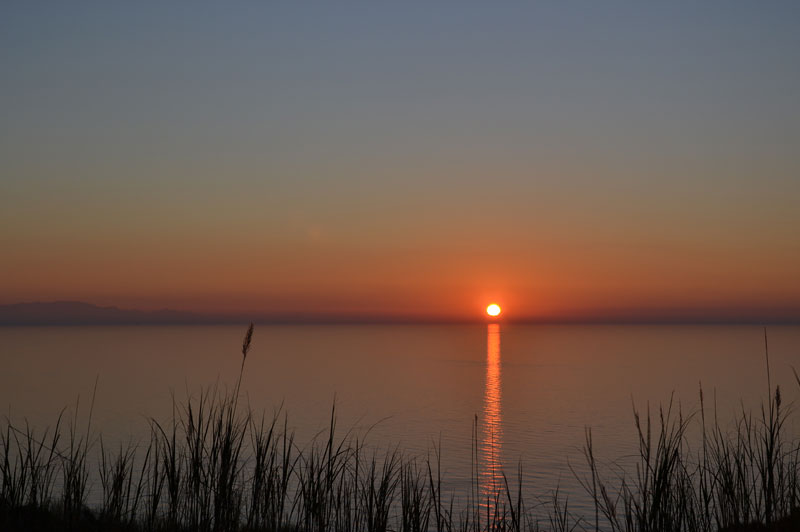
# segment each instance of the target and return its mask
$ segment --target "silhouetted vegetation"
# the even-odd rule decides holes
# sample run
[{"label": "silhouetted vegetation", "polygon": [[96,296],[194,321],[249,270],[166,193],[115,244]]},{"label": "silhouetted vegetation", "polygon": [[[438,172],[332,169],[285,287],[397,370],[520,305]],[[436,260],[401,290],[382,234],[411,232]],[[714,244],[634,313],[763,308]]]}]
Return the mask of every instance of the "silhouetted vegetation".
[{"label": "silhouetted vegetation", "polygon": [[[351,431],[339,436],[334,408],[326,434],[303,450],[296,445],[285,415],[278,413],[268,418],[239,403],[241,381],[253,333],[252,324],[243,341],[240,377],[230,394],[215,387],[182,403],[173,400],[173,415],[168,423],[150,420],[150,438],[140,445],[109,446],[101,437],[93,438],[89,421],[85,429],[78,427],[76,414],[69,423],[60,415],[53,429],[40,432],[31,426],[15,427],[8,420],[0,438],[0,530],[207,531],[391,531],[436,532],[613,530],[629,532],[800,530],[800,448],[784,431],[788,411],[776,386],[757,417],[743,411],[730,430],[722,429],[714,406],[709,413],[701,390],[701,410],[686,417],[673,402],[660,409],[654,421],[649,411],[634,416],[639,440],[639,453],[635,470],[621,471],[610,480],[596,460],[591,430],[587,429],[584,452],[589,473],[576,474],[596,505],[594,515],[576,515],[569,509],[568,498],[555,487],[549,500],[530,502],[523,494],[522,470],[510,485],[506,476],[499,492],[485,497],[476,474],[469,494],[459,499],[443,490],[439,449],[434,446],[428,457],[407,457],[400,449],[371,450]],[[98,478],[100,496],[89,505],[89,478]],[[700,441],[690,441],[686,431],[691,423],[700,423]]]}]

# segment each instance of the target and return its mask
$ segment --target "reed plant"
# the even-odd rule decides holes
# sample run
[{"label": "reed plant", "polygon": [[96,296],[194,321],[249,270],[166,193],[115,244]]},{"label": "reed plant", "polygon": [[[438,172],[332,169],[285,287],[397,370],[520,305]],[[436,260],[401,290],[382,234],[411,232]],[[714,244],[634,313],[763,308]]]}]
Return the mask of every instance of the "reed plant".
[{"label": "reed plant", "polygon": [[[596,459],[590,430],[587,430],[584,452],[590,474],[579,479],[596,506],[595,529],[630,532],[800,530],[800,447],[797,440],[784,432],[789,413],[783,402],[780,388],[771,384],[767,338],[765,333],[765,353],[769,396],[756,417],[743,409],[730,428],[725,428],[719,420],[715,400],[711,422],[707,418],[707,410],[702,385],[699,392],[700,408],[698,413],[686,416],[670,401],[666,408],[659,408],[657,421],[652,420],[649,407],[642,416],[634,407],[634,417],[639,443],[635,472],[623,471],[610,480],[605,478]],[[689,424],[698,414],[700,426],[700,444],[696,451],[687,435]]]}]

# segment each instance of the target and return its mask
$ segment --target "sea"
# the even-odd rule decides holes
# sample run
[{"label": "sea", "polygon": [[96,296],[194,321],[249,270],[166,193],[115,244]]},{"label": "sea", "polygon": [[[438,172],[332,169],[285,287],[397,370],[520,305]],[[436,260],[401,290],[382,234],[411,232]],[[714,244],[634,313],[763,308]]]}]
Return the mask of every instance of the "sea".
[{"label": "sea", "polygon": [[[595,456],[609,475],[634,474],[639,442],[634,414],[657,421],[660,410],[692,421],[686,438],[698,437],[702,414],[728,428],[743,411],[757,414],[778,385],[787,408],[795,404],[800,390],[794,369],[800,370],[800,326],[662,325],[535,325],[502,323],[443,325],[255,325],[251,348],[243,361],[242,342],[247,326],[52,326],[0,327],[0,408],[13,427],[32,426],[41,434],[55,423],[61,413],[97,441],[137,444],[148,439],[152,419],[167,423],[176,407],[211,391],[232,392],[241,376],[240,397],[257,415],[284,420],[301,450],[328,436],[333,415],[336,439],[356,438],[377,452],[399,450],[405,457],[439,458],[444,487],[460,498],[475,480],[487,487],[505,477],[516,483],[520,477],[528,498],[547,502],[557,488],[573,512],[593,513],[591,498],[580,482],[587,478],[585,451],[589,432]],[[791,414],[784,429],[798,435],[798,425]]]}]

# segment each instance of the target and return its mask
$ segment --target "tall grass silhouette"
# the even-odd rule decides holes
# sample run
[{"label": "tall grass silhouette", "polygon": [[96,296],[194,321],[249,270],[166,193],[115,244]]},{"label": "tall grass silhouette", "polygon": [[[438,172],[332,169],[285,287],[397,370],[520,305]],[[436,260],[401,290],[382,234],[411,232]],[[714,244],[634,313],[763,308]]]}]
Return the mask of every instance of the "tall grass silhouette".
[{"label": "tall grass silhouette", "polygon": [[[268,531],[348,532],[355,531],[449,532],[610,530],[630,532],[800,530],[800,447],[784,430],[789,414],[780,391],[768,378],[769,397],[757,416],[743,411],[729,430],[718,421],[716,403],[709,410],[701,388],[699,411],[685,416],[674,400],[652,413],[633,410],[639,450],[635,468],[610,476],[596,458],[591,429],[587,429],[584,450],[586,473],[575,473],[594,503],[593,515],[574,515],[567,495],[556,486],[545,501],[526,497],[522,469],[518,468],[512,483],[503,473],[499,488],[488,496],[481,490],[477,449],[477,418],[473,430],[474,445],[472,485],[465,499],[443,489],[440,445],[434,445],[427,456],[412,456],[395,447],[377,451],[354,433],[337,429],[335,405],[326,431],[306,447],[297,446],[282,408],[270,416],[255,411],[240,397],[246,362],[254,335],[251,323],[242,343],[240,373],[230,392],[217,385],[183,401],[173,398],[171,419],[166,422],[150,419],[149,439],[139,444],[108,445],[102,437],[91,434],[91,405],[85,429],[61,412],[53,428],[40,432],[29,426],[16,427],[7,419],[0,435],[0,530],[71,530],[243,532]],[[87,502],[90,480],[96,477],[100,495]],[[700,442],[688,437],[688,428],[693,423],[700,424]]]}]

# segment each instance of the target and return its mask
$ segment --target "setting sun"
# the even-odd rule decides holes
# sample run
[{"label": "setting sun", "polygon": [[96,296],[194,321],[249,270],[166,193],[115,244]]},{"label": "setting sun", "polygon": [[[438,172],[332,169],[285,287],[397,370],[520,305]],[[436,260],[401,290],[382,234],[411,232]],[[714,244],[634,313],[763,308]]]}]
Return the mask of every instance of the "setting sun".
[{"label": "setting sun", "polygon": [[494,317],[499,316],[501,312],[501,310],[500,306],[494,303],[491,304],[486,307],[486,311],[487,315]]}]

